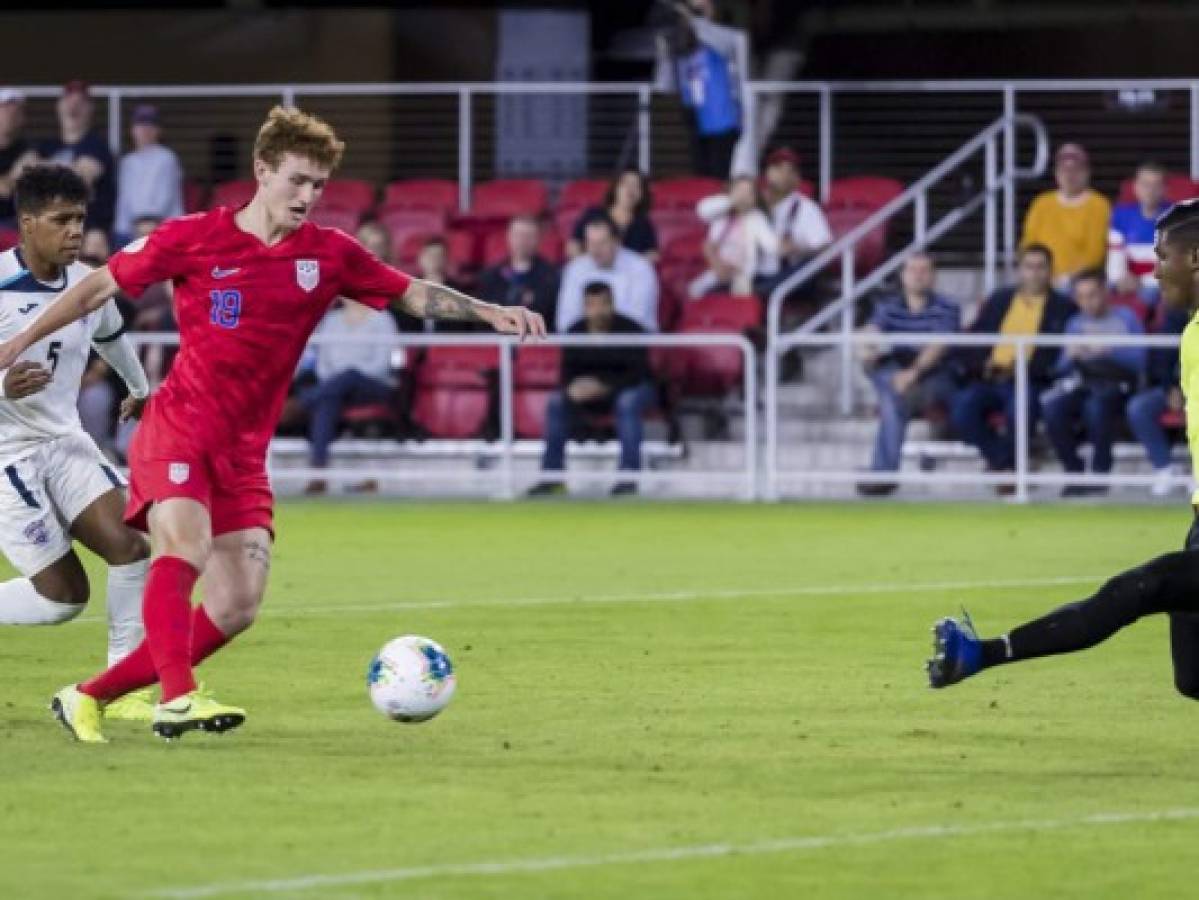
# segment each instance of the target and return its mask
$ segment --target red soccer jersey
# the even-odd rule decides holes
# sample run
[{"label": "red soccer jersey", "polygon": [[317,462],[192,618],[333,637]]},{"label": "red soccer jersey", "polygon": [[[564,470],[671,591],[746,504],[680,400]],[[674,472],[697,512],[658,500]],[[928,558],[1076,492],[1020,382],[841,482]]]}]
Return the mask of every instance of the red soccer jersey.
[{"label": "red soccer jersey", "polygon": [[309,338],[334,299],[342,295],[381,310],[410,287],[409,277],[383,263],[344,232],[307,223],[271,247],[236,226],[233,209],[218,209],[165,222],[147,238],[112,256],[107,266],[123,291],[136,298],[153,282],[172,280],[181,347],[166,380],[150,401],[142,428],[165,457],[178,448],[234,457],[251,464],[263,460],[300,357]]}]

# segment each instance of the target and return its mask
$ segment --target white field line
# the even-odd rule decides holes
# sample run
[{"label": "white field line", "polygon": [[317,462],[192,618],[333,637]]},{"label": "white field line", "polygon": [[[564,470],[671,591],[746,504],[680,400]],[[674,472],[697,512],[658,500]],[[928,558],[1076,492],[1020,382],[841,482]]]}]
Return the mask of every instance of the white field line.
[{"label": "white field line", "polygon": [[[481,598],[454,600],[423,600],[352,604],[325,604],[317,606],[272,606],[268,601],[261,614],[276,617],[319,615],[337,615],[343,613],[449,609],[470,607],[507,608],[593,604],[660,603],[812,596],[834,596],[864,594],[904,594],[930,592],[963,592],[1053,587],[1096,583],[1108,576],[1092,575],[1075,575],[1024,579],[943,581],[916,583],[893,582],[738,589],[733,588],[709,590],[566,596]],[[84,615],[73,621],[94,623],[106,621],[102,615]]]},{"label": "white field line", "polygon": [[917,826],[870,833],[791,837],[744,844],[721,843],[585,856],[564,856],[360,871],[333,875],[312,875],[283,879],[217,883],[186,888],[156,890],[142,896],[183,900],[193,900],[237,894],[274,894],[371,884],[390,883],[452,877],[498,876],[612,866],[644,864],[702,859],[796,853],[885,844],[898,841],[939,840],[1008,833],[1030,833],[1103,826],[1185,821],[1199,819],[1199,807],[1143,812],[1109,812],[1064,819],[1001,821],[977,824]]}]

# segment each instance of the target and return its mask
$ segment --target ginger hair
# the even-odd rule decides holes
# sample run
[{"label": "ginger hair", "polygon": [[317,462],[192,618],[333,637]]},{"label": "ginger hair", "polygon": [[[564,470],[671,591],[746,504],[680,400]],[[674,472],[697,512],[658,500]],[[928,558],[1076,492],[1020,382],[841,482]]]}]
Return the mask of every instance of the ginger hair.
[{"label": "ginger hair", "polygon": [[254,146],[254,158],[260,159],[273,169],[277,169],[285,153],[291,153],[305,158],[331,171],[337,167],[341,160],[345,146],[328,123],[301,110],[276,105],[268,114],[257,135]]}]

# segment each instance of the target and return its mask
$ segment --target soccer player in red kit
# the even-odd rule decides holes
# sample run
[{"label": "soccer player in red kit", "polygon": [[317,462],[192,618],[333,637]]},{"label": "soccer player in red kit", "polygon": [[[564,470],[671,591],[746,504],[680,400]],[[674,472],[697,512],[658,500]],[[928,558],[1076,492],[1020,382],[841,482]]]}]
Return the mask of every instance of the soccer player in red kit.
[{"label": "soccer player in red kit", "polygon": [[[197,691],[192,668],[253,622],[264,593],[271,555],[273,500],[265,468],[266,452],[298,360],[312,333],[335,298],[346,297],[379,310],[396,301],[402,310],[418,317],[484,322],[502,333],[537,337],[546,333],[542,317],[521,307],[499,307],[408,276],[379,261],[350,236],[306,221],[345,148],[327,124],[298,110],[275,107],[260,130],[254,148],[255,197],[239,210],[222,208],[169,221],[66,291],[23,331],[0,346],[0,370],[28,346],[98,308],[119,290],[135,297],[154,282],[173,281],[181,348],[166,381],[150,400],[130,450],[131,481],[126,520],[150,533],[154,552],[142,601],[146,640],[124,660],[89,681],[61,689],[51,704],[56,716],[78,741],[102,742],[102,706],[128,692],[159,681],[162,693],[151,728],[169,740],[190,730],[225,731],[244,722],[245,712]],[[190,598],[198,578],[204,578],[204,603],[192,609]]]}]

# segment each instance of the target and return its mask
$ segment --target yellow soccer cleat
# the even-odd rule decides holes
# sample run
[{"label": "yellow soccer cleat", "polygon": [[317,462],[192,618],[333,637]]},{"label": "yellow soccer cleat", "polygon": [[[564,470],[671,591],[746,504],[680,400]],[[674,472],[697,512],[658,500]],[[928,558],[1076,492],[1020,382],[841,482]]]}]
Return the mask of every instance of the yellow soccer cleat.
[{"label": "yellow soccer cleat", "polygon": [[152,723],[154,733],[167,740],[173,740],[192,730],[201,730],[216,733],[224,732],[240,726],[246,718],[246,712],[242,709],[221,704],[205,692],[196,690],[172,700],[168,703],[160,703],[155,706]]},{"label": "yellow soccer cleat", "polygon": [[76,685],[70,685],[60,690],[52,699],[50,709],[62,726],[79,742],[92,743],[106,743],[107,739],[103,735],[101,729],[101,710],[99,702],[94,698],[79,691]]},{"label": "yellow soccer cleat", "polygon": [[154,711],[154,703],[149,689],[144,689],[131,692],[109,703],[103,707],[103,717],[106,719],[149,723],[153,721]]}]

